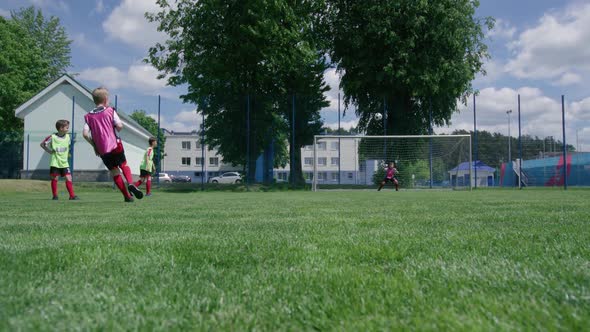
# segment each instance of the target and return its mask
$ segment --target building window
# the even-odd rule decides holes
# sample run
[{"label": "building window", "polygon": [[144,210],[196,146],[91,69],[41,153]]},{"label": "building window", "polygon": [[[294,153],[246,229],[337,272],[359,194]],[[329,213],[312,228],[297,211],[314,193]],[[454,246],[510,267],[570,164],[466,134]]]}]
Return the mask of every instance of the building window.
[{"label": "building window", "polygon": [[327,164],[327,157],[321,157],[319,158],[318,159],[318,165],[321,166],[326,166]]},{"label": "building window", "polygon": [[196,141],[195,144],[197,150],[203,149],[202,148],[202,147],[199,141]]},{"label": "building window", "polygon": [[305,157],[304,162],[305,166],[312,166],[313,164],[313,158],[311,157]]},{"label": "building window", "polygon": [[287,172],[281,172],[277,173],[277,178],[280,180],[287,181],[288,175],[287,177]]},{"label": "building window", "polygon": [[214,177],[219,176],[220,172],[209,172],[208,171],[209,177]]},{"label": "building window", "polygon": [[332,174],[331,172],[331,177],[332,181],[336,181],[335,182],[339,181],[339,173],[333,172]]},{"label": "building window", "polygon": [[189,157],[182,157],[182,166],[190,166],[191,162],[191,158]]},{"label": "building window", "polygon": [[185,150],[190,150],[191,148],[191,142],[189,141],[182,141],[182,149]]},{"label": "building window", "polygon": [[310,181],[313,180],[313,172],[305,172],[304,175],[305,179]]},{"label": "building window", "polygon": [[311,145],[306,145],[305,147],[305,151],[306,150],[310,151],[313,150],[313,146]]},{"label": "building window", "polygon": [[335,157],[332,157],[331,160],[331,165],[333,166],[337,166],[339,163],[339,158]]},{"label": "building window", "polygon": [[194,172],[194,176],[197,177],[201,177],[201,172]]},{"label": "building window", "polygon": [[352,180],[353,178],[353,173],[351,172],[349,172],[348,175],[347,174],[349,180]]},{"label": "building window", "polygon": [[331,150],[333,150],[337,151],[339,148],[339,142],[331,142]]},{"label": "building window", "polygon": [[318,181],[325,181],[327,178],[327,172],[318,172]]},{"label": "building window", "polygon": [[219,164],[219,158],[217,157],[213,157],[209,158],[209,165],[212,166],[218,166]]},{"label": "building window", "polygon": [[327,146],[326,142],[319,142],[318,144],[317,142],[318,150],[320,150],[325,151],[327,147]]},{"label": "building window", "polygon": [[203,166],[203,158],[199,157],[197,157],[196,160],[195,165],[202,166]]}]

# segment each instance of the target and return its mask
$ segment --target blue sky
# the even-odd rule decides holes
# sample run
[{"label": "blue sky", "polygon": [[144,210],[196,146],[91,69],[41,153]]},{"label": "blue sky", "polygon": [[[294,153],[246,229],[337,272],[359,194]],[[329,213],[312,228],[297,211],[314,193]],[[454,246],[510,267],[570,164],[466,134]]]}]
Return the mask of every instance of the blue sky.
[{"label": "blue sky", "polygon": [[[590,0],[482,0],[477,16],[493,16],[497,21],[496,28],[488,33],[487,40],[492,58],[486,62],[487,76],[477,78],[473,84],[481,92],[477,99],[478,128],[507,134],[508,120],[506,110],[514,110],[511,117],[512,135],[517,133],[516,111],[517,107],[517,95],[521,94],[522,126],[523,133],[541,136],[561,136],[560,95],[566,95],[567,142],[579,146],[584,150],[590,150],[590,17]],[[153,0],[0,0],[0,15],[9,16],[9,11],[32,5],[41,8],[45,14],[59,17],[69,36],[73,40],[71,73],[76,73],[79,80],[90,88],[105,84],[119,99],[119,108],[129,113],[136,109],[143,109],[152,114],[156,114],[158,93],[162,96],[162,118],[163,126],[179,131],[191,130],[197,126],[194,106],[182,103],[178,97],[186,88],[165,87],[165,82],[156,79],[157,71],[142,62],[149,46],[166,38],[142,17],[144,12],[158,10]],[[436,128],[437,132],[449,132],[456,128],[473,129],[472,102],[459,106],[450,127]],[[335,126],[337,119],[336,104],[338,77],[333,71],[327,71],[326,80],[334,89],[327,94],[333,106],[321,112],[326,125]],[[342,123],[346,126],[354,125],[356,120],[352,112],[348,112]]]}]

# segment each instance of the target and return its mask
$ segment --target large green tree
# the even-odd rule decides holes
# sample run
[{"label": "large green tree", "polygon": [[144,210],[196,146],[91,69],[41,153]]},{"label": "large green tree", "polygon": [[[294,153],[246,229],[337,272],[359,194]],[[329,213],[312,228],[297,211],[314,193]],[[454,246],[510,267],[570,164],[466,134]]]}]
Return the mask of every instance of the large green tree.
[{"label": "large green tree", "polygon": [[11,12],[12,20],[21,26],[27,31],[29,36],[34,40],[35,45],[41,53],[42,58],[46,61],[48,66],[44,79],[45,83],[54,80],[66,72],[67,68],[71,67],[71,51],[70,46],[72,42],[69,38],[63,26],[61,26],[59,18],[52,16],[46,19],[40,9],[30,6],[30,7]]},{"label": "large green tree", "polygon": [[429,110],[432,106],[433,122],[438,125],[447,124],[456,108],[457,100],[464,100],[473,90],[471,83],[477,73],[483,71],[482,64],[488,54],[484,39],[484,27],[492,28],[494,21],[490,18],[479,18],[474,14],[480,2],[476,0],[380,0],[372,1],[340,0],[329,0],[333,43],[330,55],[342,77],[341,82],[346,106],[354,105],[360,118],[359,127],[371,134],[383,134],[383,125],[381,121],[374,121],[373,114],[387,110],[386,128],[388,134],[426,134],[429,127]]},{"label": "large green tree", "polygon": [[[286,144],[292,144],[293,140],[291,136],[293,101],[296,109],[295,126],[295,144],[290,150],[296,152],[296,160],[300,160],[300,147],[312,143],[313,137],[321,127],[319,111],[326,103],[323,93],[327,87],[323,80],[323,73],[327,66],[323,49],[325,32],[318,33],[323,26],[325,5],[323,1],[254,0],[250,1],[231,0],[225,1],[204,0],[200,1],[180,0],[173,9],[165,0],[158,0],[162,11],[146,17],[159,23],[159,29],[167,33],[169,38],[165,43],[156,45],[150,49],[147,61],[161,71],[163,77],[168,75],[168,84],[175,85],[188,84],[188,93],[182,96],[185,102],[195,103],[199,111],[205,114],[206,143],[217,148],[225,162],[242,165],[250,164],[248,178],[252,178],[255,171],[255,160],[273,141],[275,146],[275,166],[288,159]],[[302,182],[300,163],[295,162],[294,175]]]},{"label": "large green tree", "polygon": [[0,131],[20,131],[22,128],[22,121],[14,116],[14,112],[16,108],[30,98],[46,84],[45,78],[49,68],[39,49],[30,35],[25,29],[11,20],[7,20],[0,16]]}]

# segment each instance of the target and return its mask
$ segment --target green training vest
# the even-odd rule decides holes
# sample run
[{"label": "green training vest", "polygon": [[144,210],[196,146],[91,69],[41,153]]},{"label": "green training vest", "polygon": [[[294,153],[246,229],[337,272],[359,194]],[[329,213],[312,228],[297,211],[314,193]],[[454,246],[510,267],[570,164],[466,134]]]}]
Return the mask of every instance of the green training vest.
[{"label": "green training vest", "polygon": [[141,170],[145,170],[149,172],[152,172],[153,166],[153,147],[152,149],[151,147],[147,149],[141,162],[140,167]]},{"label": "green training vest", "polygon": [[67,133],[63,138],[55,134],[52,134],[50,148],[56,152],[51,155],[51,159],[50,166],[58,168],[65,168],[69,167],[68,157],[69,155],[70,137]]}]

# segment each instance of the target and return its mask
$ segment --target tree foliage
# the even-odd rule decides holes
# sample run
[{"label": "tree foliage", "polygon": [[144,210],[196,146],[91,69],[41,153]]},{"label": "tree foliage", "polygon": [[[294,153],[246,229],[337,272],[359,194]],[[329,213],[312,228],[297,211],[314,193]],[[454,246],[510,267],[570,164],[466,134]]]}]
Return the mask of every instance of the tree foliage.
[{"label": "tree foliage", "polygon": [[479,4],[477,0],[379,0],[370,2],[347,0],[330,0],[331,23],[333,39],[330,55],[342,76],[341,83],[346,107],[353,104],[360,119],[359,127],[369,134],[382,134],[384,130],[381,122],[372,120],[375,113],[387,110],[386,133],[391,134],[422,134],[427,132],[429,127],[429,111],[432,107],[434,125],[446,125],[455,109],[458,99],[465,101],[466,96],[474,92],[471,83],[477,73],[483,71],[482,64],[488,54],[484,39],[483,26],[491,28],[494,21],[490,18],[475,18],[475,11]]},{"label": "tree foliage", "polygon": [[[296,94],[295,148],[291,147],[299,156],[300,147],[310,143],[321,127],[319,110],[327,104],[322,93],[328,88],[323,80],[323,73],[327,67],[323,39],[318,37],[322,19],[323,1],[254,0],[250,1],[198,1],[180,0],[173,9],[166,0],[156,1],[162,9],[159,13],[147,15],[149,20],[159,22],[159,29],[167,33],[169,38],[166,42],[152,47],[147,60],[166,76],[170,85],[188,84],[188,93],[182,96],[184,101],[196,104],[199,111],[205,114],[206,143],[217,148],[225,161],[237,165],[245,165],[250,161],[249,178],[253,176],[255,170],[253,161],[274,141],[277,161],[285,160],[287,151],[284,145],[293,142],[291,135],[292,122],[293,94]],[[298,178],[302,180],[301,169],[297,170]]]},{"label": "tree foliage", "polygon": [[[165,151],[165,146],[166,138],[164,134],[164,130],[160,128],[158,137],[158,124],[152,117],[148,116],[144,110],[136,110],[129,116],[134,120],[140,125],[154,136],[154,137],[159,138],[158,143],[159,151]],[[160,157],[154,156],[163,160],[165,155],[162,152]],[[159,163],[155,164],[159,167]],[[146,146],[147,148],[147,141]]]},{"label": "tree foliage", "polygon": [[25,29],[33,40],[36,47],[41,54],[42,59],[47,63],[47,70],[45,74],[44,82],[50,82],[60,77],[71,65],[71,51],[70,46],[72,42],[69,38],[63,26],[61,26],[59,18],[52,16],[48,19],[44,17],[41,10],[31,6],[30,7],[11,12],[12,20]]}]

